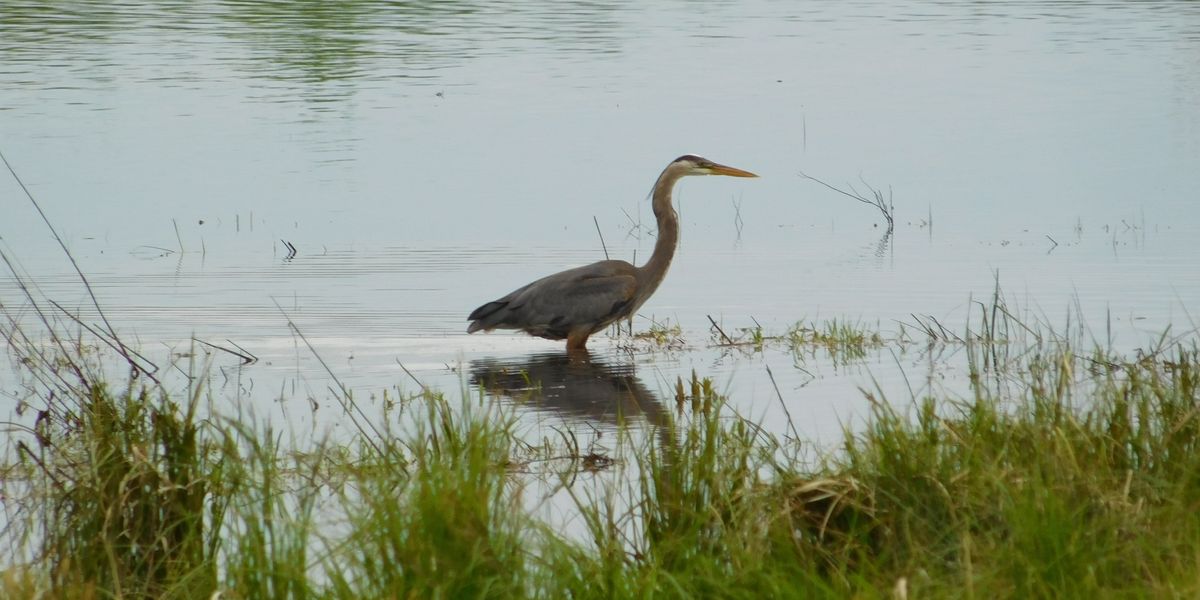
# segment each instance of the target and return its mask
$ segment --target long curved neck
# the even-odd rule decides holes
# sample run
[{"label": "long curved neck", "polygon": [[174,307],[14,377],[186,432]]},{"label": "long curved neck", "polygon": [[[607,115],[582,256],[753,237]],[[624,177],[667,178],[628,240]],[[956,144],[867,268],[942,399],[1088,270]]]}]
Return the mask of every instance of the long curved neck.
[{"label": "long curved neck", "polygon": [[638,289],[642,301],[654,292],[665,276],[675,252],[679,234],[678,217],[672,205],[672,191],[676,182],[683,174],[679,171],[669,167],[660,176],[655,184],[652,195],[652,206],[657,222],[657,237],[653,253],[647,262],[637,269],[642,284]]}]

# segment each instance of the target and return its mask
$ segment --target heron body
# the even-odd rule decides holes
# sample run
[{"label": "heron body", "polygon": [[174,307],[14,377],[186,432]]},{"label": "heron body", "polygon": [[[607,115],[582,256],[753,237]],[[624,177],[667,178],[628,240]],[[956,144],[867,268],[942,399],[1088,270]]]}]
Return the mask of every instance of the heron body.
[{"label": "heron body", "polygon": [[517,289],[503,297],[478,307],[469,316],[468,333],[498,329],[521,330],[531,335],[554,340],[567,340],[567,350],[583,350],[590,335],[621,319],[629,317],[653,294],[665,276],[674,254],[679,234],[679,223],[671,198],[675,183],[682,177],[692,175],[723,175],[741,177],[757,177],[753,173],[726,166],[692,155],[685,155],[671,162],[656,181],[652,194],[652,205],[658,229],[654,251],[648,261],[640,267],[621,260],[606,260],[552,274]]}]

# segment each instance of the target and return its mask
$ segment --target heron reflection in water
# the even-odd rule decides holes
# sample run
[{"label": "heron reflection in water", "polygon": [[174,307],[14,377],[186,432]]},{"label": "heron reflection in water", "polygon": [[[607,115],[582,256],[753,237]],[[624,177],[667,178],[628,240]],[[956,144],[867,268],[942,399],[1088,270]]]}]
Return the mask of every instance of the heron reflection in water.
[{"label": "heron reflection in water", "polygon": [[666,425],[669,415],[661,402],[637,377],[631,364],[610,363],[594,357],[585,351],[569,355],[559,353],[539,354],[521,359],[505,360],[489,358],[472,361],[470,368],[470,384],[481,386],[490,393],[502,395],[519,401],[520,406],[554,413],[566,421],[598,422],[614,426],[623,424],[640,415],[652,426]]},{"label": "heron reflection in water", "polygon": [[665,276],[675,251],[679,234],[678,217],[672,205],[672,191],[679,178],[696,175],[722,175],[738,177],[758,177],[753,173],[713,162],[695,155],[684,155],[671,162],[660,175],[652,190],[652,206],[657,222],[658,232],[654,250],[647,263],[639,267],[620,260],[607,260],[553,274],[524,286],[499,299],[480,306],[469,315],[468,333],[498,329],[522,330],[531,335],[553,340],[566,340],[569,353],[583,350],[590,335],[621,319],[629,317],[653,294]]}]

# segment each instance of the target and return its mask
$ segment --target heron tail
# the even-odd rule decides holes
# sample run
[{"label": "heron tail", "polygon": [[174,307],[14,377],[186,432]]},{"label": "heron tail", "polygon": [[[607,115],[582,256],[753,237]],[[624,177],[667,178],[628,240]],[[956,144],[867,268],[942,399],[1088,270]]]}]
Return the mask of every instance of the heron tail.
[{"label": "heron tail", "polygon": [[508,303],[507,301],[493,301],[480,306],[469,314],[468,320],[472,321],[467,330],[467,333],[471,333],[492,328],[499,324],[503,317],[502,309],[506,307]]}]

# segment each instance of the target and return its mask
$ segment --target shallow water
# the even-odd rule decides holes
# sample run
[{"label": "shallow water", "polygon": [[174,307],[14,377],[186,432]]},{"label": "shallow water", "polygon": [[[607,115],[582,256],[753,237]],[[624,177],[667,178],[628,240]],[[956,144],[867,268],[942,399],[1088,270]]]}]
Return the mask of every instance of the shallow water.
[{"label": "shallow water", "polygon": [[[654,3],[419,3],[77,2],[7,2],[0,11],[0,147],[61,233],[118,331],[163,365],[193,351],[193,338],[255,356],[254,364],[212,348],[213,385],[226,395],[306,427],[340,426],[330,373],[364,399],[391,390],[482,388],[539,418],[610,428],[615,407],[639,406],[645,420],[672,403],[677,377],[710,376],[748,416],[784,432],[783,400],[801,435],[832,441],[867,408],[860,388],[881,387],[897,403],[930,391],[962,392],[956,357],[880,348],[847,363],[825,353],[721,348],[709,316],[731,335],[756,323],[778,334],[799,320],[845,319],[892,336],[927,315],[961,333],[975,301],[990,298],[996,281],[1027,317],[1065,324],[1067,310],[1080,309],[1099,336],[1127,350],[1147,344],[1163,328],[1194,328],[1200,300],[1195,244],[1200,225],[1200,5],[1193,3],[757,2]],[[654,243],[647,193],[661,167],[689,151],[758,173],[759,180],[688,179],[677,189],[684,234],[671,273],[634,323],[635,332],[665,319],[681,328],[682,343],[663,348],[642,341],[594,339],[592,362],[572,367],[552,359],[562,344],[503,334],[464,335],[469,310],[543,274],[605,257],[644,260]],[[3,246],[45,295],[94,322],[83,287],[15,181],[0,177]],[[888,237],[875,210],[801,177],[802,172],[837,185],[891,191],[898,222]],[[535,373],[550,382],[531,400],[496,371]],[[0,411],[8,413],[21,394],[18,376],[0,375]],[[0,279],[0,301],[24,315],[15,280]]]}]

